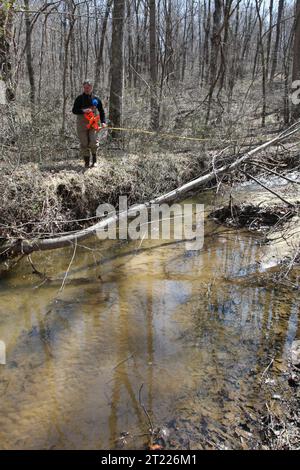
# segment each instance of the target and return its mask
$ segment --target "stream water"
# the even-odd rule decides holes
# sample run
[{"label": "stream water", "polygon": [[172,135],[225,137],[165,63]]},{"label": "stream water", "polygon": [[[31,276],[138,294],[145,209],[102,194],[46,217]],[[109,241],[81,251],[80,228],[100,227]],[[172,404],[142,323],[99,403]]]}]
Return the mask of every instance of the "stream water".
[{"label": "stream water", "polygon": [[228,448],[239,448],[244,443],[260,437],[255,432],[259,410],[265,406],[265,397],[260,386],[261,375],[274,357],[272,372],[278,381],[283,380],[288,348],[295,337],[300,337],[298,318],[300,300],[296,294],[276,285],[264,287],[247,282],[247,276],[255,271],[260,247],[257,238],[246,232],[223,229],[207,221],[204,249],[200,251],[186,251],[184,243],[165,244],[162,240],[124,243],[109,241],[90,240],[86,248],[79,246],[63,287],[63,279],[73,254],[73,248],[32,255],[33,265],[53,280],[46,282],[34,273],[26,258],[0,280],[0,339],[6,343],[6,365],[0,365],[0,449],[73,449],[142,448],[148,440],[149,421],[142,407],[147,410],[153,426],[164,428],[171,447],[210,448],[216,444]]}]

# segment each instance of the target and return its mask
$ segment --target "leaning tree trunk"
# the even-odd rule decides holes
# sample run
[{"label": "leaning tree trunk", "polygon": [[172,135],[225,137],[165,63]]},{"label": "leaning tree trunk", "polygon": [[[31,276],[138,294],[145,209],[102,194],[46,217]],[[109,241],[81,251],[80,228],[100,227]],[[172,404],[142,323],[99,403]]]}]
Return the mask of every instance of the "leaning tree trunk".
[{"label": "leaning tree trunk", "polygon": [[[123,95],[124,53],[123,49],[124,33],[125,0],[114,0],[113,16],[112,21],[112,44],[111,48],[112,52],[111,63],[111,84],[110,89],[109,112],[110,119],[115,127],[120,127],[122,123],[122,107]],[[117,137],[117,131],[112,131],[112,137]]]}]

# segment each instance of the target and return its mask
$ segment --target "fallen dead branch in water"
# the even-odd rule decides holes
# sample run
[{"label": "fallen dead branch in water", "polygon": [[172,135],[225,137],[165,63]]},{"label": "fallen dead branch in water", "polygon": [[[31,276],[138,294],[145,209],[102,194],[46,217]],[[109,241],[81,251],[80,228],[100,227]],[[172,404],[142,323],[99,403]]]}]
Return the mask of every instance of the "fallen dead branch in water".
[{"label": "fallen dead branch in water", "polygon": [[262,382],[263,379],[265,375],[272,366],[275,358],[273,357],[270,362],[261,375],[260,381]]},{"label": "fallen dead branch in water", "polygon": [[139,403],[148,421],[149,427],[150,442],[150,446],[153,445],[153,441],[154,427],[152,421],[148,412],[145,406],[142,401],[142,391],[144,384],[143,382],[139,390]]},{"label": "fallen dead branch in water", "polygon": [[255,162],[251,162],[251,165],[253,165],[269,173],[279,177],[280,178],[290,183],[300,185],[300,181],[296,181],[290,178],[285,175],[283,175],[272,169],[260,164],[260,163]]},{"label": "fallen dead branch in water", "polygon": [[135,356],[134,355],[133,353],[131,354],[127,357],[121,361],[116,364],[113,368],[113,370],[117,369],[118,367],[128,361]]},{"label": "fallen dead branch in water", "polygon": [[33,274],[35,274],[39,277],[45,282],[51,281],[51,278],[48,277],[45,272],[43,273],[38,270],[34,264],[30,255],[30,253],[27,257],[28,260],[31,266]]},{"label": "fallen dead branch in water", "polygon": [[279,199],[283,202],[289,207],[295,208],[295,204],[290,202],[284,198],[279,194],[273,190],[274,189],[269,188],[256,178],[252,175],[251,175],[247,172],[244,171],[240,169],[239,171],[246,175],[248,178],[256,182],[259,186],[263,187],[266,191],[268,191]]},{"label": "fallen dead branch in water", "polygon": [[247,202],[243,202],[239,204],[226,205],[218,208],[211,212],[210,217],[211,218],[227,226],[239,228],[246,228],[254,230],[265,228],[272,227],[276,224],[284,223],[295,215],[296,212],[291,210],[289,207],[283,207],[282,205],[262,206],[261,205]]}]

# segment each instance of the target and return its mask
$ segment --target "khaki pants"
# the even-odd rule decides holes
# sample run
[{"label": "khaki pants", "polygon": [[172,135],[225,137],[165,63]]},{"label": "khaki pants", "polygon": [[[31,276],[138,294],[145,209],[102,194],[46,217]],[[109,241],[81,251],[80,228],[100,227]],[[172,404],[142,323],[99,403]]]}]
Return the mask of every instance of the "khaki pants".
[{"label": "khaki pants", "polygon": [[98,144],[97,137],[98,139],[98,131],[91,129],[87,129],[88,122],[84,115],[77,115],[77,134],[80,141],[80,155],[84,158],[90,156],[90,151],[91,149],[92,155],[96,155]]}]

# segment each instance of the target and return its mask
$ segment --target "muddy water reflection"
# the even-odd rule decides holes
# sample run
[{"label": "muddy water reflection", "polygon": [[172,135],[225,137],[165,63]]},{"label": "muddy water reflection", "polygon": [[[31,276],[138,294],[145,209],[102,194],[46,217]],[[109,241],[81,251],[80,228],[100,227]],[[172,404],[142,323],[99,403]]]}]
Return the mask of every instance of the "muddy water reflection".
[{"label": "muddy water reflection", "polygon": [[[186,252],[183,242],[167,247],[145,241],[139,251],[136,244],[120,245],[108,242],[100,245],[101,253],[79,247],[64,290],[60,292],[61,280],[72,256],[72,249],[48,254],[44,263],[48,276],[61,278],[48,283],[41,283],[26,262],[1,281],[0,302],[0,338],[7,343],[7,365],[0,367],[0,448],[111,448],[120,446],[119,437],[122,432],[128,432],[135,436],[126,446],[135,448],[143,445],[148,424],[139,402],[138,391],[143,383],[143,402],[156,425],[167,425],[182,446],[207,447],[218,435],[227,447],[239,447],[236,430],[244,427],[247,420],[255,421],[254,409],[265,404],[259,385],[260,376],[272,357],[275,357],[274,370],[280,379],[285,364],[287,348],[295,336],[300,336],[298,320],[299,298],[275,286],[268,288],[250,286],[239,280],[249,272],[253,272],[259,247],[251,236],[241,233],[220,233],[215,237],[207,237],[202,252]],[[33,261],[43,271],[43,257],[35,254]],[[100,249],[95,240],[88,248]]]}]

